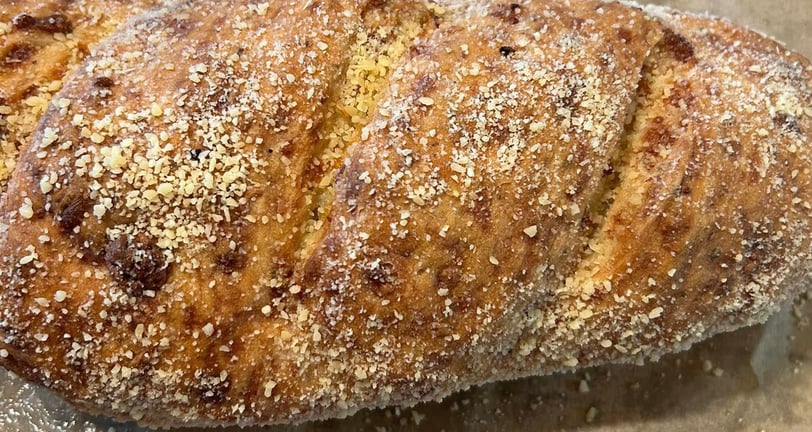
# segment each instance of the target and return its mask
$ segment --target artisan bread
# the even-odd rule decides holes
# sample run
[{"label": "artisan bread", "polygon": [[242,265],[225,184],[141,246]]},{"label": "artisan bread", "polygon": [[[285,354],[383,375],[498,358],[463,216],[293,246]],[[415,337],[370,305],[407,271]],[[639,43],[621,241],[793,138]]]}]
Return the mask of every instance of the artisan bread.
[{"label": "artisan bread", "polygon": [[72,0],[6,0],[0,7],[0,195],[5,190],[7,179],[15,167],[20,148],[26,147],[42,114],[46,111],[54,93],[60,89],[65,76],[76,68],[97,42],[110,34],[124,21],[148,9],[162,4],[161,0]]},{"label": "artisan bread", "polygon": [[361,409],[436,399],[476,384],[614,362],[638,362],[682,349],[711,335],[762,321],[805,286],[809,274],[812,99],[809,61],[763,36],[718,19],[594,0],[519,1],[281,0],[276,2],[195,0],[141,15],[98,47],[66,83],[43,118],[15,170],[0,208],[0,363],[21,376],[47,386],[84,409],[151,426],[250,425],[295,422],[347,415]]}]

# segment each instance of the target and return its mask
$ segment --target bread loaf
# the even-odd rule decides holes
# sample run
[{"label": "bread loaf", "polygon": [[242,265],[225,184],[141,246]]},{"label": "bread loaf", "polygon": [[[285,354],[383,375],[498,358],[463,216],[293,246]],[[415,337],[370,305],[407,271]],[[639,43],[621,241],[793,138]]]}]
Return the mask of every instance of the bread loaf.
[{"label": "bread loaf", "polygon": [[75,69],[96,43],[110,34],[125,20],[161,3],[161,0],[75,0],[71,1],[49,0],[15,0],[3,2],[0,8],[0,196],[5,190],[8,177],[15,167],[20,148],[26,147],[40,118],[52,101],[53,94],[59,90],[66,74]]},{"label": "bread loaf", "polygon": [[433,400],[477,384],[613,362],[639,362],[683,349],[714,334],[763,321],[803,287],[809,275],[812,100],[809,62],[766,37],[718,19],[597,0],[500,1],[325,0],[233,1],[199,0],[177,3],[137,17],[101,45],[64,84],[23,152],[0,207],[0,364],[25,378],[45,385],[86,410],[154,426],[246,425],[297,422],[347,415],[360,409]]}]

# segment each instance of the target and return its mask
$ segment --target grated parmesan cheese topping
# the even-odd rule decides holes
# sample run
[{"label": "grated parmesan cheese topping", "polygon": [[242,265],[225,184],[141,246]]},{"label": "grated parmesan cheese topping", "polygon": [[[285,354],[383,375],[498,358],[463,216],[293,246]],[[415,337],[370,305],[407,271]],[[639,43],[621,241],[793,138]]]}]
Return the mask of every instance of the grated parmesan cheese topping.
[{"label": "grated parmesan cheese topping", "polygon": [[5,190],[8,179],[16,166],[20,151],[26,148],[31,141],[39,120],[52,103],[57,109],[66,109],[71,101],[67,99],[53,100],[53,95],[61,89],[66,75],[77,69],[92,47],[98,42],[115,31],[118,26],[129,18],[164,2],[160,0],[141,0],[124,3],[113,3],[91,0],[80,0],[62,6],[53,1],[29,1],[6,5],[0,13],[0,52],[4,53],[3,65],[0,69],[0,189]]},{"label": "grated parmesan cheese topping", "polygon": [[0,363],[86,406],[155,426],[251,425],[326,418],[376,406],[418,403],[484,382],[613,362],[637,362],[681,349],[704,337],[764,319],[809,276],[810,153],[807,131],[812,129],[809,62],[768,40],[719,20],[661,11],[654,16],[627,4],[589,0],[503,3],[488,1],[233,1],[180,2],[140,16],[97,48],[50,102],[0,205]]}]

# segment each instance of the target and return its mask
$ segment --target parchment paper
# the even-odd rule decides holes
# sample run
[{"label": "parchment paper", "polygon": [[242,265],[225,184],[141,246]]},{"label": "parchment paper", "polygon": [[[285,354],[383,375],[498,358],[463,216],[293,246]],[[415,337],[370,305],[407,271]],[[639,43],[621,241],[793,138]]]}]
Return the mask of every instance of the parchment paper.
[{"label": "parchment paper", "polygon": [[[435,403],[422,404],[412,409],[389,409],[361,413],[351,418],[295,427],[256,429],[250,432],[371,431],[542,431],[636,432],[641,431],[699,431],[812,432],[812,355],[812,302],[806,302],[804,297],[775,316],[765,325],[719,336],[696,346],[690,351],[665,357],[659,362],[642,366],[611,366],[595,368],[572,374],[533,378],[482,386]],[[41,388],[26,383],[0,369],[0,432],[142,432],[133,425],[122,425],[84,415]],[[812,58],[812,0],[663,0],[649,3],[666,4],[693,11],[710,11],[774,36],[792,48]]]}]

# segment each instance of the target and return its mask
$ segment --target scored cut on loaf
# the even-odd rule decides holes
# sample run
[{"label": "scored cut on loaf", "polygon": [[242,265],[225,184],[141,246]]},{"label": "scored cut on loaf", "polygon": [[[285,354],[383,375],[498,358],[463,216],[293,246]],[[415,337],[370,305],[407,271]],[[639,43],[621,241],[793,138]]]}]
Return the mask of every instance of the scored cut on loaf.
[{"label": "scored cut on loaf", "polygon": [[84,409],[153,426],[245,425],[295,422],[347,415],[362,408],[418,403],[482,383],[606,363],[652,360],[712,335],[762,321],[805,286],[810,270],[810,152],[807,132],[812,126],[810,62],[766,37],[718,19],[622,3],[594,1],[390,1],[285,0],[276,2],[195,0],[141,15],[98,47],[55,97],[71,102],[49,108],[15,170],[0,210],[0,364],[26,378],[46,385]]}]

